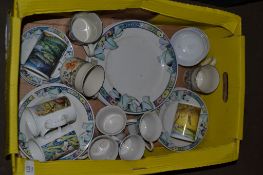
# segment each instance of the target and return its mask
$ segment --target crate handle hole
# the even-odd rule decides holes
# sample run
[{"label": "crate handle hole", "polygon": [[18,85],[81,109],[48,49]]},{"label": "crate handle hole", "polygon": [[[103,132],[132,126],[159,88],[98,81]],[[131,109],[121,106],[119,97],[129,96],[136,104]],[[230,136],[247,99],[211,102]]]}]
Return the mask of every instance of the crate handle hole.
[{"label": "crate handle hole", "polygon": [[225,72],[223,74],[223,101],[226,103],[228,100],[228,74],[229,73]]}]

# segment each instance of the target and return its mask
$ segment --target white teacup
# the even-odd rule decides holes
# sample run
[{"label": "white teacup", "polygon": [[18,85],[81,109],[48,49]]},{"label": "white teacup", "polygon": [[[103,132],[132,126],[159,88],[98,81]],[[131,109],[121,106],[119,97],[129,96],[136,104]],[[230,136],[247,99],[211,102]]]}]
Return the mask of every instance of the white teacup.
[{"label": "white teacup", "polygon": [[52,131],[48,133],[43,137],[37,137],[39,138],[29,140],[28,145],[28,147],[32,156],[34,160],[44,161],[55,160],[68,154],[79,148],[79,143],[77,135],[74,129],[72,129],[71,125],[66,125],[66,126],[61,128],[61,127],[56,130]]},{"label": "white teacup", "polygon": [[88,97],[96,97],[98,95],[99,91],[103,84],[105,77],[105,72],[103,67],[99,65],[95,65],[97,66],[91,70],[85,78],[83,85],[83,93]]},{"label": "white teacup", "polygon": [[36,137],[40,135],[43,136],[50,130],[60,127],[69,123],[71,123],[75,122],[77,117],[74,106],[73,105],[66,96],[65,96],[54,99],[25,109],[24,113],[26,124],[28,128],[32,135]]},{"label": "white teacup", "polygon": [[112,138],[106,135],[103,135],[96,137],[91,143],[88,150],[88,157],[93,160],[114,160],[117,158],[118,154],[118,143]]},{"label": "white teacup", "polygon": [[62,83],[74,88],[88,97],[93,97],[97,95],[98,93],[103,84],[105,77],[105,73],[103,67],[90,62],[86,62],[85,60],[74,57],[65,61],[62,66],[60,72],[60,76]]},{"label": "white teacup", "polygon": [[69,35],[71,39],[80,43],[81,44],[86,44],[96,42],[94,41],[98,40],[102,33],[103,29],[102,21],[101,20],[97,14],[93,13],[81,12],[82,13],[78,13],[73,16],[70,23],[70,28]]},{"label": "white teacup", "polygon": [[220,80],[219,74],[217,70],[214,66],[210,65],[204,65],[206,66],[201,66],[191,69],[188,71],[186,71],[184,79],[188,89],[195,91],[196,91],[207,94],[212,92],[215,91],[219,84],[219,80]]},{"label": "white teacup", "polygon": [[138,160],[142,158],[144,154],[145,148],[145,143],[141,136],[137,135],[130,135],[126,137],[121,141],[119,148],[119,155],[122,160]]},{"label": "white teacup", "polygon": [[94,49],[92,44],[90,43],[93,43],[98,40],[102,33],[103,29],[103,25],[101,20],[97,14],[93,13],[82,12],[80,13],[75,14],[71,20],[70,24],[69,37],[78,44],[81,45],[86,45],[85,51],[86,50],[88,56],[91,56],[95,54],[90,52],[94,51]]},{"label": "white teacup", "polygon": [[140,119],[141,120],[133,119],[129,119],[127,123],[128,123],[128,130],[130,134],[140,134],[146,142],[146,148],[150,151],[152,151],[154,147],[153,142],[159,139],[160,136],[162,131],[162,123],[160,119],[155,111],[151,112],[148,112],[143,115]]},{"label": "white teacup", "polygon": [[96,125],[99,131],[104,134],[107,135],[116,135],[122,132],[124,129],[125,128],[127,119],[126,114],[120,107],[116,106],[107,106],[99,110],[96,116]]}]

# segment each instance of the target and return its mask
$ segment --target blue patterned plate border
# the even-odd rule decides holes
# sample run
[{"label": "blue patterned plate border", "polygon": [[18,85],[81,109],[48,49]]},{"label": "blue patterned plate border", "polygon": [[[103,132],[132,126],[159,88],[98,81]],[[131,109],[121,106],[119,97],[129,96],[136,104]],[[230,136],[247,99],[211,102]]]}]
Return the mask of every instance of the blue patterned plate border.
[{"label": "blue patterned plate border", "polygon": [[78,134],[78,138],[80,145],[79,149],[59,159],[62,160],[72,160],[76,159],[84,153],[87,149],[92,139],[94,132],[95,126],[94,115],[91,107],[89,103],[86,99],[85,97],[75,90],[64,85],[59,83],[51,83],[53,84],[42,85],[28,93],[21,101],[19,107],[19,115],[18,113],[19,121],[18,125],[19,127],[19,141],[18,139],[19,144],[19,148],[21,151],[27,158],[32,159],[32,157],[28,148],[27,141],[28,139],[25,133],[21,132],[20,125],[23,113],[26,107],[30,105],[33,102],[37,102],[39,98],[44,98],[48,97],[52,99],[52,98],[56,98],[59,95],[69,95],[77,99],[81,104],[83,108],[86,112],[86,121],[82,121],[81,131],[83,131],[79,136]]},{"label": "blue patterned plate border", "polygon": [[[47,31],[53,33],[59,37],[66,42],[68,46],[67,49],[64,54],[63,58],[60,60],[59,65],[61,66],[65,60],[70,58],[74,56],[74,52],[73,47],[71,43],[67,37],[64,33],[54,28],[47,26],[36,26],[38,27],[34,27],[26,31],[22,34],[21,43],[22,43],[26,40],[29,40],[32,36],[36,36],[41,35],[41,34],[43,31]],[[25,69],[23,69],[23,65],[20,60],[20,76],[26,81],[30,84],[34,86],[39,86],[43,84],[52,83],[56,83],[60,82],[60,78],[59,74],[55,77],[50,79],[47,81],[29,72]],[[21,52],[22,50],[22,45],[21,46]],[[56,68],[59,69],[59,68],[60,67]]]},{"label": "blue patterned plate border", "polygon": [[[191,143],[189,141],[189,145],[184,146],[180,146],[176,144],[176,139],[171,137],[170,135],[170,131],[167,131],[164,127],[162,133],[159,139],[159,142],[168,149],[172,151],[183,151],[190,150],[196,147],[203,139],[206,133],[208,125],[208,111],[206,106],[200,96],[193,92],[187,89],[183,88],[175,88],[167,100],[160,109],[158,109],[160,115],[160,111],[164,110],[172,103],[177,102],[188,103],[191,101],[195,101],[195,103],[198,103],[201,109],[197,133],[196,134],[196,138],[195,142]],[[163,119],[164,116],[159,116]]]},{"label": "blue patterned plate border", "polygon": [[[147,96],[143,96],[142,99],[137,99],[127,93],[121,94],[116,88],[112,86],[105,80],[103,85],[100,91],[99,99],[103,102],[108,105],[116,105],[122,108],[126,113],[133,114],[141,114],[155,109],[162,105],[166,99],[167,99],[174,87],[177,79],[178,71],[178,66],[174,50],[168,38],[165,33],[155,26],[151,24],[144,21],[136,20],[128,20],[112,25],[105,29],[103,35],[97,43],[95,47],[95,57],[97,60],[99,65],[105,67],[107,57],[105,55],[105,51],[113,50],[118,48],[118,44],[117,40],[122,34],[127,29],[142,29],[152,33],[159,39],[159,47],[162,54],[157,56],[153,59],[157,59],[161,65],[165,65],[166,69],[170,76],[169,80],[164,91],[155,99],[150,99],[153,97]],[[111,86],[110,89],[105,89],[106,86]],[[106,82],[107,84],[105,87]]]}]

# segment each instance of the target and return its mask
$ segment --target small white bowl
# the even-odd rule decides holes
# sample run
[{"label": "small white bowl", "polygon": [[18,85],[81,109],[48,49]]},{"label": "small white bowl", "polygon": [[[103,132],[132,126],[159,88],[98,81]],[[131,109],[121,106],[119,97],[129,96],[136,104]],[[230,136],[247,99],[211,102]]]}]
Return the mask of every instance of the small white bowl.
[{"label": "small white bowl", "polygon": [[120,107],[116,106],[107,106],[99,110],[96,116],[96,125],[99,131],[105,135],[116,135],[122,132],[126,126],[127,118],[126,114]]},{"label": "small white bowl", "polygon": [[88,151],[88,157],[92,160],[114,160],[117,158],[118,154],[118,148],[119,150],[118,144],[114,139],[110,137],[105,135],[102,135],[95,138],[90,145]]},{"label": "small white bowl", "polygon": [[170,41],[175,51],[176,57],[179,65],[186,66],[193,66],[197,64],[206,57],[210,48],[208,37],[203,31],[197,28],[193,27],[187,27],[189,28],[184,28],[174,33]]}]

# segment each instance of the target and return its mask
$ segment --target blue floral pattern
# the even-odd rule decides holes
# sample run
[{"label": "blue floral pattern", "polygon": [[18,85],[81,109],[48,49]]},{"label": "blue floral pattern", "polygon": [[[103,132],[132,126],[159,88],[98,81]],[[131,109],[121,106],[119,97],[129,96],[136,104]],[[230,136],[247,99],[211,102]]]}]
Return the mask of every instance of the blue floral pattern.
[{"label": "blue floral pattern", "polygon": [[148,23],[143,21],[133,20],[129,20],[117,24],[106,31],[104,33],[98,42],[95,48],[95,57],[101,62],[105,61],[105,50],[113,50],[118,48],[118,43],[117,45],[116,39],[120,37],[123,33],[125,29],[134,28],[138,28],[146,30],[154,34],[159,40],[160,47],[162,54],[156,58],[161,65],[165,66],[167,71],[170,75],[169,81],[163,93],[159,97],[155,99],[151,99],[149,96],[145,96],[141,99],[137,99],[134,97],[126,93],[122,94],[114,87],[107,91],[103,85],[100,90],[100,94],[109,104],[113,105],[117,105],[121,108],[128,113],[138,114],[153,110],[161,105],[169,95],[174,88],[177,76],[178,67],[174,50],[167,36],[158,28]]},{"label": "blue floral pattern", "polygon": [[75,131],[72,131],[55,140],[45,145],[41,146],[42,149],[44,153],[46,161],[47,160],[55,160],[61,157],[63,157],[63,155],[67,154],[79,148],[79,141]]}]

